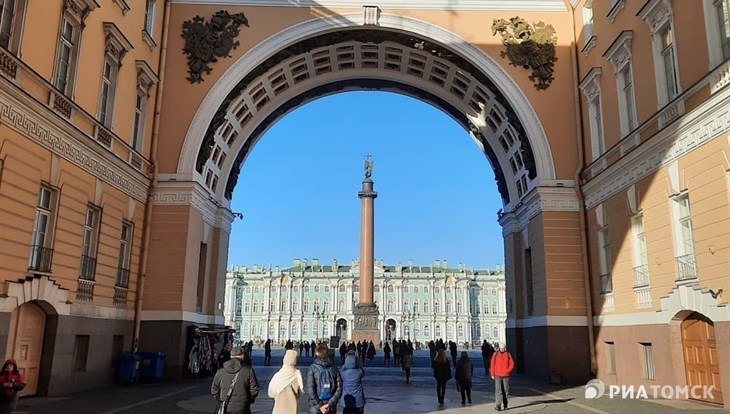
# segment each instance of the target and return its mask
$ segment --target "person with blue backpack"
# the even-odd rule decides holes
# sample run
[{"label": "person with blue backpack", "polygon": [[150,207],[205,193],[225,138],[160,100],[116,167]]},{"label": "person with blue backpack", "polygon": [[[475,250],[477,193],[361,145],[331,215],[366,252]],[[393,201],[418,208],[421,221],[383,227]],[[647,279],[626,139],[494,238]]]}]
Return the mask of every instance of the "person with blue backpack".
[{"label": "person with blue backpack", "polygon": [[337,405],[343,393],[343,385],[342,378],[339,371],[334,365],[328,354],[328,349],[327,345],[321,344],[315,348],[315,361],[310,367],[307,375],[306,386],[306,391],[310,403],[309,414],[335,414],[337,411]]},{"label": "person with blue backpack", "polygon": [[364,414],[365,399],[363,385],[363,378],[365,374],[364,370],[360,365],[356,355],[353,353],[347,355],[345,361],[341,374],[343,385],[343,397],[340,401],[340,406],[343,407],[343,414]]}]

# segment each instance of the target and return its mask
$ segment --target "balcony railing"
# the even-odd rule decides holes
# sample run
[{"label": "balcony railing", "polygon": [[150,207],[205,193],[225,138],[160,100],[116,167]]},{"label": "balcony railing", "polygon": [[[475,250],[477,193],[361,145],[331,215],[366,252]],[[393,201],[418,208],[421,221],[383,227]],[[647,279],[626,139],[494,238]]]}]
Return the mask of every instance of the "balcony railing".
[{"label": "balcony railing", "polygon": [[90,257],[86,255],[81,255],[81,263],[80,267],[79,278],[89,281],[93,281],[95,278],[96,262],[96,258]]},{"label": "balcony railing", "polygon": [[645,265],[640,265],[633,268],[634,274],[634,287],[640,287],[649,285],[649,268],[648,264],[643,264]]},{"label": "balcony railing", "polygon": [[129,281],[129,269],[119,268],[117,270],[117,276],[115,285],[119,287],[126,288],[128,287]]},{"label": "balcony railing", "polygon": [[33,271],[46,272],[51,272],[51,266],[53,253],[53,249],[49,248],[39,245],[32,245],[30,251],[30,255],[29,270]]},{"label": "balcony railing", "polygon": [[127,301],[127,299],[128,289],[124,287],[119,286],[115,286],[114,289],[113,304],[122,306],[126,305]]},{"label": "balcony railing", "polygon": [[678,280],[682,280],[697,279],[697,272],[695,255],[692,253],[681,256],[676,257],[676,259],[678,270]]},{"label": "balcony railing", "polygon": [[93,298],[94,288],[95,283],[93,280],[89,280],[79,279],[78,284],[76,295],[76,299],[79,301],[92,302]]},{"label": "balcony railing", "polygon": [[612,293],[612,278],[610,273],[606,274],[600,275],[601,289],[601,294]]}]

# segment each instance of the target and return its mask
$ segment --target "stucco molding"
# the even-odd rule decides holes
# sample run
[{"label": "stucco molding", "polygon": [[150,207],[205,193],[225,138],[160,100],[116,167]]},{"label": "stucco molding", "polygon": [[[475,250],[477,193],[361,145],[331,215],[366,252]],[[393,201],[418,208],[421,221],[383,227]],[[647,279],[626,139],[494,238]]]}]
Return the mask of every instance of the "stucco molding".
[{"label": "stucco molding", "polygon": [[19,306],[32,301],[42,301],[50,304],[59,315],[69,315],[70,311],[69,290],[63,288],[56,282],[52,280],[47,276],[41,276],[37,277],[29,276],[23,280],[15,282],[7,280],[6,285],[5,297],[0,298],[0,312],[11,312]]},{"label": "stucco molding", "polygon": [[660,299],[659,311],[652,311],[616,314],[610,315],[600,315],[594,316],[594,326],[618,326],[653,325],[665,325],[670,323],[686,312],[697,312],[705,316],[714,322],[730,322],[730,307],[725,304],[719,304],[709,291],[698,287],[684,286],[676,286],[668,295]]},{"label": "stucco molding", "polygon": [[661,168],[683,157],[701,146],[730,131],[730,89],[726,89],[713,96],[691,112],[685,115],[681,122],[674,122],[621,159],[603,171],[584,186],[586,208],[592,208]]},{"label": "stucco molding", "polygon": [[625,0],[613,0],[612,3],[611,7],[607,16],[611,21],[613,23],[616,19],[618,15],[625,7]]},{"label": "stucco molding", "polygon": [[142,312],[142,321],[181,321],[202,324],[212,324],[223,325],[225,322],[223,315],[210,315],[202,314],[186,311],[147,310]]},{"label": "stucco molding", "polygon": [[599,67],[593,67],[585,76],[578,86],[581,91],[589,102],[596,98],[600,93],[601,90],[600,85],[600,81],[602,73],[602,69]]},{"label": "stucco molding", "polygon": [[672,20],[672,10],[670,0],[651,0],[645,4],[639,12],[638,16],[647,23],[653,35],[657,33],[668,22]]},{"label": "stucco molding", "polygon": [[[563,0],[378,0],[377,5],[382,9],[427,9],[460,10],[484,10],[507,11],[564,11],[568,10]],[[172,4],[187,4],[229,6],[258,6],[281,7],[332,8],[362,8],[363,0],[230,0],[172,0]]]},{"label": "stucco molding", "polygon": [[[242,74],[257,66],[278,51],[304,39],[335,30],[360,26],[363,22],[363,12],[332,16],[319,17],[290,27],[269,37],[248,51],[235,62],[210,89],[198,108],[187,132],[179,160],[177,172],[192,176],[194,180],[203,183],[203,178],[195,169],[201,139],[205,134],[212,118],[227,95],[238,83]],[[423,21],[403,16],[380,14],[379,27],[403,32],[416,33],[441,44],[446,44],[462,57],[484,71],[501,90],[518,115],[524,127],[535,155],[539,180],[555,180],[555,171],[551,150],[544,130],[536,113],[522,90],[500,65],[484,52],[452,32]],[[437,96],[439,91],[430,89],[425,85],[415,85]],[[217,192],[216,197],[225,203],[222,190]],[[349,77],[362,76],[358,72]]]},{"label": "stucco molding", "polygon": [[616,74],[620,73],[625,66],[631,62],[632,55],[631,48],[633,33],[631,30],[624,30],[616,39],[603,55],[607,59],[611,62],[614,68],[614,73]]},{"label": "stucco molding", "polygon": [[587,316],[535,316],[521,319],[507,319],[505,325],[506,329],[532,328],[537,327],[567,326],[568,327],[587,327]]},{"label": "stucco molding", "polygon": [[[22,103],[14,96],[8,93],[8,89],[2,88],[0,92],[0,122],[92,175],[109,184],[131,197],[144,203],[146,199],[149,180],[128,164],[123,163],[112,154],[95,144],[90,137],[81,135],[78,131],[69,131],[72,127],[68,125],[60,126],[55,123],[61,120],[56,113],[51,111],[48,107],[35,103],[30,107]],[[93,148],[89,145],[94,145],[100,148]]]},{"label": "stucco molding", "polygon": [[173,182],[160,182],[155,190],[153,197],[153,205],[170,206],[190,206],[201,214],[204,221],[210,225],[215,226],[219,207],[216,204],[211,198],[210,194],[197,182],[183,182],[175,181]]},{"label": "stucco molding", "polygon": [[519,232],[525,229],[533,218],[543,211],[562,212],[577,212],[581,209],[574,187],[539,187],[535,189],[511,212],[503,214],[499,218],[499,222],[502,227],[503,236],[513,233]]}]

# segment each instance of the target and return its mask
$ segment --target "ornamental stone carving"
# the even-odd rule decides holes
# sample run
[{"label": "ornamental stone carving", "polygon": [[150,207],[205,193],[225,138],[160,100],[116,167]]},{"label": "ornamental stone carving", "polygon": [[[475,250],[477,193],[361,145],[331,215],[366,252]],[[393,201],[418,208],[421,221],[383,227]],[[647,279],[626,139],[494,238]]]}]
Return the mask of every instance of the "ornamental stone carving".
[{"label": "ornamental stone carving", "polygon": [[505,50],[501,52],[501,57],[508,57],[512,66],[520,66],[526,69],[533,69],[529,79],[534,82],[534,86],[539,90],[544,90],[548,88],[553,80],[554,64],[557,59],[555,49],[557,39],[553,26],[542,22],[535,23],[531,25],[519,17],[513,17],[508,21],[501,19],[494,19],[492,27],[492,35],[500,34]]},{"label": "ornamental stone carving", "polygon": [[209,74],[212,70],[209,64],[217,61],[217,58],[228,57],[231,50],[236,48],[240,43],[235,39],[239,34],[241,25],[249,26],[248,21],[243,13],[231,14],[226,11],[222,10],[215,13],[207,23],[203,17],[197,16],[183,23],[182,36],[185,40],[183,51],[187,58],[189,76],[185,78],[191,83],[199,83],[203,81],[203,74]]}]

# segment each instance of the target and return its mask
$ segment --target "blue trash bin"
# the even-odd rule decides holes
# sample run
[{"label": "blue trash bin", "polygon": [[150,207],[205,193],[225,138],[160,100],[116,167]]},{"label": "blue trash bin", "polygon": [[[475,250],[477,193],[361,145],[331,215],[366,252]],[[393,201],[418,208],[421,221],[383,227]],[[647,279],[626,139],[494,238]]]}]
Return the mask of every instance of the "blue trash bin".
[{"label": "blue trash bin", "polygon": [[141,357],[136,354],[125,353],[120,355],[117,362],[117,381],[121,383],[132,383],[137,381]]},{"label": "blue trash bin", "polygon": [[164,362],[165,352],[141,352],[136,354],[140,359],[138,376],[140,381],[147,382],[152,382],[161,381],[164,370]]}]

